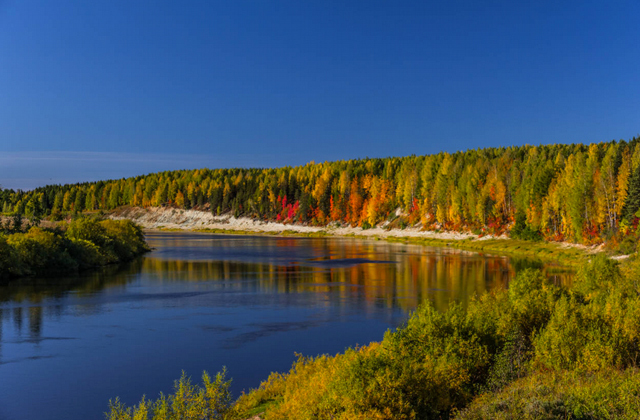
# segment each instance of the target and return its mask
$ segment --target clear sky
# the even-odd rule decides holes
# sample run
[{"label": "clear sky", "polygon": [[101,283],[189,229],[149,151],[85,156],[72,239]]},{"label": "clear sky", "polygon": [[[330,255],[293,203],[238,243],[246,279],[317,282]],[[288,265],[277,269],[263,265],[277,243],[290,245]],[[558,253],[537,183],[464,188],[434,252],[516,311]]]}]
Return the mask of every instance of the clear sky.
[{"label": "clear sky", "polygon": [[640,3],[636,1],[337,1],[132,1],[0,0],[0,184],[7,188],[31,188],[42,184],[114,178],[168,169],[207,167],[298,165],[310,161],[423,154],[505,145],[589,142],[631,138],[640,132]]}]

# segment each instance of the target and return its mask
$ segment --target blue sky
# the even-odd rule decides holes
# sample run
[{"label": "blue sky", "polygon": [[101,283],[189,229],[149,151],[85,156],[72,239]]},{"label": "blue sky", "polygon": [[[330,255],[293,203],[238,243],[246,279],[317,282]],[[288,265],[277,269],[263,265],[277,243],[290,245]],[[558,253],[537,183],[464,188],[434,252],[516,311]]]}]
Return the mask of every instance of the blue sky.
[{"label": "blue sky", "polygon": [[114,178],[169,169],[207,167],[296,165],[311,161],[424,154],[505,145],[589,142],[631,138],[640,132],[640,36],[637,29],[640,18],[640,1],[515,2],[511,1],[451,1],[445,2],[333,1],[72,1],[0,0],[0,185],[9,188],[31,188],[42,184]]}]

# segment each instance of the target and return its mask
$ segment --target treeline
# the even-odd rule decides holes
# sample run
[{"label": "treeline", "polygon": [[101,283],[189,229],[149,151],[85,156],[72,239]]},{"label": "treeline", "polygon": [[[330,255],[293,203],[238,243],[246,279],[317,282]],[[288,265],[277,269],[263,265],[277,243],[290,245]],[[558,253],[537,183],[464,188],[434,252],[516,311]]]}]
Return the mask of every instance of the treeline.
[{"label": "treeline", "polygon": [[20,225],[16,226],[17,218],[12,225],[6,225],[0,235],[0,280],[24,276],[62,274],[113,263],[128,261],[149,250],[140,228],[130,221],[98,220],[94,218],[79,218],[67,224],[52,228],[42,228],[35,226],[28,226],[26,231],[20,231]]},{"label": "treeline", "polygon": [[203,386],[193,386],[185,376],[176,384],[176,393],[155,401],[144,400],[134,407],[126,407],[116,400],[107,415],[109,420],[206,418],[243,420],[258,414],[265,420],[380,419],[551,419],[637,419],[640,415],[640,291],[638,283],[638,261],[628,264],[622,272],[618,263],[599,254],[580,269],[571,288],[557,286],[539,271],[530,269],[521,272],[508,288],[483,294],[466,309],[456,303],[443,314],[427,303],[420,306],[403,327],[386,333],[382,341],[332,356],[300,357],[289,372],[273,374],[256,389],[243,395],[232,405],[224,375],[218,375],[215,387],[206,375]]},{"label": "treeline", "polygon": [[401,227],[421,222],[425,228],[500,233],[511,230],[514,236],[589,243],[600,242],[614,237],[618,239],[636,231],[640,206],[640,137],[628,141],[616,141],[587,145],[580,144],[491,148],[433,155],[339,161],[273,169],[207,169],[164,172],[117,180],[71,185],[51,185],[27,192],[5,190],[0,192],[0,205],[5,214],[20,213],[32,217],[51,216],[58,219],[63,213],[113,209],[119,206],[169,206],[186,209],[209,209],[216,214],[230,213],[236,216],[320,225],[336,222],[367,228],[393,218],[398,207],[404,212],[396,224]]}]

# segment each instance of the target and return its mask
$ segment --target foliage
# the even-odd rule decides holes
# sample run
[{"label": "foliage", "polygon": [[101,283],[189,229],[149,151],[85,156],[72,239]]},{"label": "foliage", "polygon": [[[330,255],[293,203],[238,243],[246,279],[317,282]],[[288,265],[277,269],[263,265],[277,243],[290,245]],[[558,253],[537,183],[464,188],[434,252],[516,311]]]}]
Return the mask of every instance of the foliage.
[{"label": "foliage", "polygon": [[5,235],[0,234],[0,278],[7,278],[32,275],[46,275],[64,272],[72,272],[81,269],[130,260],[148,250],[141,229],[130,221],[97,220],[90,218],[78,218],[62,228],[45,229],[33,226],[25,232],[18,232]]},{"label": "foliage", "polygon": [[161,393],[158,399],[154,401],[147,400],[144,396],[138,404],[131,408],[127,407],[117,398],[109,403],[109,412],[105,413],[107,420],[214,420],[227,418],[231,412],[232,401],[230,391],[231,381],[226,379],[226,368],[217,373],[213,380],[205,371],[202,377],[202,386],[192,383],[190,378],[183,372],[181,378],[174,383],[174,394],[167,396]]},{"label": "foliage", "polygon": [[515,380],[525,376],[529,370],[532,347],[530,341],[515,327],[505,338],[504,346],[500,352],[496,354],[487,379],[485,384],[478,389],[491,392],[500,390]]},{"label": "foliage", "polygon": [[34,227],[25,233],[16,233],[9,236],[7,242],[15,251],[18,261],[19,270],[28,273],[43,273],[47,270],[63,271],[75,271],[78,267],[77,262],[71,257],[67,251],[65,238],[60,234]]},{"label": "foliage", "polygon": [[22,267],[21,269],[17,253],[14,247],[9,244],[6,235],[0,234],[0,274],[1,272],[0,278],[7,277],[15,277],[22,274]]},{"label": "foliage", "polygon": [[500,234],[510,231],[514,237],[526,240],[563,240],[589,244],[615,239],[620,242],[637,228],[640,191],[640,137],[628,141],[615,141],[588,145],[578,144],[491,148],[433,155],[311,163],[303,166],[268,169],[209,169],[170,171],[123,179],[71,185],[52,185],[29,191],[0,190],[0,203],[5,213],[23,214],[35,219],[47,215],[57,220],[64,214],[111,210],[119,206],[169,206],[187,209],[208,209],[215,214],[226,214],[292,223],[323,225],[337,223],[373,228],[398,213],[402,215],[395,225],[401,228],[421,222],[424,228]]},{"label": "foliage", "polygon": [[635,168],[629,184],[628,198],[625,202],[622,210],[623,216],[626,221],[631,221],[635,217],[637,213],[640,208],[640,166]]},{"label": "foliage", "polygon": [[527,269],[519,273],[516,280],[511,283],[508,292],[511,309],[511,318],[512,326],[526,338],[529,338],[543,328],[549,320],[554,310],[555,304],[562,292],[558,287],[548,281],[540,270]]},{"label": "foliage", "polygon": [[573,419],[577,420],[606,419],[636,419],[640,417],[640,372],[636,369],[629,369],[625,371],[610,370],[587,374],[568,371],[560,372],[537,372],[514,382],[498,392],[483,394],[455,417],[459,420],[506,419]]},{"label": "foliage", "polygon": [[543,239],[542,233],[538,230],[534,230],[526,221],[526,216],[521,213],[516,216],[516,220],[514,226],[510,232],[510,236],[517,239],[527,240],[534,241],[539,241]]},{"label": "foliage", "polygon": [[640,292],[636,279],[622,276],[617,263],[600,255],[578,272],[570,295],[562,297],[558,302],[546,328],[536,339],[536,363],[549,368],[594,371],[611,367],[622,369],[631,366],[636,366],[640,358]]}]

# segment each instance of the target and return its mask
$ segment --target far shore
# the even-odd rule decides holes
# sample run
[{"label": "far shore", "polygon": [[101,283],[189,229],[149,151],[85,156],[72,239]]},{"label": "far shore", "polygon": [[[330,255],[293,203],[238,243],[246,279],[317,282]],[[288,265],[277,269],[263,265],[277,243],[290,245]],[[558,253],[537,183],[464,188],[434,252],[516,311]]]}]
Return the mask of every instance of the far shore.
[{"label": "far shore", "polygon": [[533,258],[551,262],[566,266],[576,266],[585,262],[590,255],[604,251],[602,246],[587,246],[569,243],[543,242],[534,242],[512,239],[505,235],[498,236],[490,235],[479,236],[471,233],[427,231],[418,226],[401,229],[385,229],[383,225],[368,229],[334,224],[323,227],[308,226],[289,223],[256,220],[244,217],[236,218],[229,215],[216,216],[207,211],[152,207],[148,208],[127,207],[114,210],[108,217],[115,219],[130,219],[148,230],[173,231],[190,231],[226,234],[298,236],[316,237],[327,236],[383,240],[433,246],[446,247],[511,256]]}]

